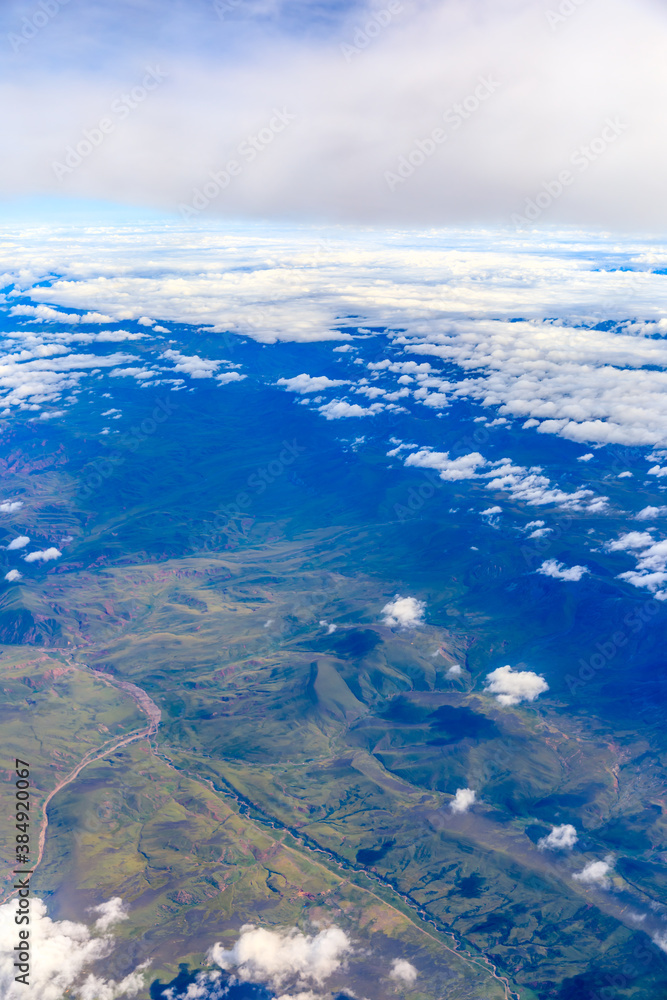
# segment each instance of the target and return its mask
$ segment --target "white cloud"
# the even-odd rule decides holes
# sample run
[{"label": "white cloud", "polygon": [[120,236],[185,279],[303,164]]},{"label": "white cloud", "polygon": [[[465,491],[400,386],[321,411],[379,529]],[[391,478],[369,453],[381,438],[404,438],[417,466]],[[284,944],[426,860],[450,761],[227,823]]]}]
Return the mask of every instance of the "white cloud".
[{"label": "white cloud", "polygon": [[[487,489],[510,493],[514,499],[533,505],[554,504],[564,509],[583,509],[597,512],[607,506],[607,497],[596,497],[593,491],[582,488],[570,493],[553,486],[540,467],[527,468],[513,464],[511,459],[506,458],[490,463],[477,451],[451,460],[448,452],[437,452],[423,449],[406,457],[404,465],[437,469],[442,480],[488,479]],[[395,450],[387,454],[397,454]]]},{"label": "white cloud", "polygon": [[549,686],[543,677],[532,671],[514,671],[511,666],[507,665],[498,668],[488,674],[484,690],[495,695],[498,702],[504,706],[513,706],[525,701],[533,702],[543,693],[549,690]]},{"label": "white cloud", "polygon": [[423,623],[424,615],[426,606],[425,602],[411,597],[403,597],[396,595],[394,601],[387,603],[382,610],[384,624],[391,627],[411,628]]},{"label": "white cloud", "polygon": [[82,323],[87,324],[107,323],[112,322],[111,317],[93,312],[89,312],[82,315],[74,313],[66,314],[45,305],[34,306],[24,304],[12,306],[9,311],[10,315],[19,317],[24,316],[32,316],[36,320],[43,322],[57,322],[69,325]]},{"label": "white cloud", "polygon": [[145,985],[140,970],[135,970],[119,982],[102,980],[86,970],[91,964],[110,955],[114,946],[113,938],[107,935],[100,937],[94,936],[86,925],[65,920],[55,921],[48,917],[44,901],[33,897],[30,930],[30,986],[15,982],[16,970],[13,963],[16,959],[15,945],[19,943],[18,933],[20,929],[14,922],[16,906],[14,901],[0,906],[0,994],[4,1000],[60,1000],[66,994],[81,1000],[108,1000],[135,995]]},{"label": "white cloud", "polygon": [[584,575],[590,572],[586,566],[576,565],[568,567],[554,559],[550,559],[543,562],[538,568],[536,572],[546,576],[567,581],[580,581]]},{"label": "white cloud", "polygon": [[547,849],[556,850],[571,850],[578,840],[578,836],[575,827],[570,824],[561,824],[563,825],[553,826],[550,833],[538,841],[538,849],[543,850]]},{"label": "white cloud", "polygon": [[655,520],[660,517],[667,515],[667,506],[647,506],[638,512],[635,516],[637,520]]},{"label": "white cloud", "polygon": [[667,600],[667,589],[661,589],[667,581],[667,540],[654,541],[650,533],[630,532],[609,545],[624,551],[637,550],[636,554],[637,564],[636,569],[619,574],[619,578],[638,588],[646,588],[653,593],[658,600]]},{"label": "white cloud", "polygon": [[421,450],[408,456],[405,461],[405,466],[413,466],[439,470],[441,479],[450,481],[475,478],[477,474],[477,469],[488,464],[481,454],[474,452],[458,458],[450,459],[448,452],[434,452],[426,450]]},{"label": "white cloud", "polygon": [[62,552],[55,547],[51,547],[44,550],[40,550],[27,554],[23,560],[29,563],[37,561],[48,562],[59,558],[62,556]]},{"label": "white cloud", "polygon": [[450,808],[453,813],[460,814],[468,812],[476,800],[476,792],[469,788],[460,788],[456,790],[454,799],[450,804]]},{"label": "white cloud", "polygon": [[22,574],[18,570],[12,569],[6,573],[4,579],[9,582],[14,582],[22,579]]},{"label": "white cloud", "polygon": [[129,918],[129,909],[123,901],[121,897],[113,897],[107,901],[94,907],[90,908],[88,912],[100,914],[95,923],[96,929],[103,932],[107,930],[116,923],[123,921]]},{"label": "white cloud", "polygon": [[352,943],[344,931],[336,927],[329,927],[310,937],[295,928],[275,931],[248,924],[241,928],[240,937],[231,949],[225,949],[218,943],[209,950],[208,959],[226,970],[233,969],[240,980],[267,983],[276,990],[290,979],[298,985],[306,985],[310,982],[320,985],[342,966],[346,957],[352,950]]},{"label": "white cloud", "polygon": [[594,458],[594,454],[589,452],[590,453],[583,454],[585,455],[578,456],[577,461],[583,462],[587,462],[593,459]]},{"label": "white cloud", "polygon": [[283,386],[289,391],[301,394],[316,393],[328,388],[342,385],[349,384],[348,380],[331,379],[326,376],[319,376],[311,377],[309,374],[303,373],[299,375],[291,378],[279,378],[276,385]]},{"label": "white cloud", "polygon": [[410,985],[416,981],[418,975],[418,971],[411,963],[404,959],[396,959],[393,960],[389,974],[390,978],[404,982]]},{"label": "white cloud", "polygon": [[502,508],[499,506],[493,506],[482,511],[481,516],[494,515],[502,513]]},{"label": "white cloud", "polygon": [[541,528],[537,528],[528,534],[527,537],[530,539],[543,537],[553,532],[552,528],[543,527]]},{"label": "white cloud", "polygon": [[622,535],[617,539],[606,544],[605,548],[611,551],[630,551],[644,548],[653,544],[654,540],[649,532],[642,532],[632,531]]},{"label": "white cloud", "polygon": [[89,336],[91,340],[99,342],[118,342],[138,340],[143,339],[146,335],[139,332],[131,332],[123,330],[109,330],[107,331],[102,331],[98,334]]},{"label": "white cloud", "polygon": [[514,499],[525,502],[529,505],[541,505],[554,504],[564,509],[586,509],[590,511],[604,509],[607,503],[607,497],[596,497],[592,490],[581,488],[570,493],[553,486],[547,477],[542,474],[542,467],[526,467],[514,465],[509,457],[492,464],[493,468],[481,475],[490,480],[486,488],[510,493]]},{"label": "white cloud", "polygon": [[18,550],[23,548],[30,543],[30,537],[21,535],[13,539],[6,547],[8,551]]},{"label": "white cloud", "polygon": [[184,355],[177,351],[170,349],[163,352],[161,357],[174,363],[174,370],[188,374],[193,378],[210,378],[214,376],[218,367],[221,365],[221,361],[204,359],[197,355]]},{"label": "white cloud", "polygon": [[[430,357],[430,372],[393,368],[422,361],[375,363],[375,374],[415,378],[427,396],[472,399],[503,419],[517,418],[534,425],[538,432],[557,434],[574,441],[640,445],[667,442],[667,339],[650,334],[663,321],[667,299],[662,275],[653,272],[650,246],[593,235],[494,234],[493,246],[437,246],[431,239],[409,247],[369,230],[351,240],[333,232],[322,250],[320,233],[283,227],[256,234],[228,233],[224,265],[204,232],[172,224],[171,229],[157,225],[125,242],[115,230],[71,234],[66,253],[58,242],[45,251],[33,232],[16,234],[2,251],[6,267],[37,307],[94,308],[117,321],[167,313],[169,318],[214,332],[244,334],[261,342],[329,340],[346,336],[337,329],[343,316],[405,332],[388,334],[398,350]],[[10,404],[20,406],[33,399],[49,403],[86,376],[83,355],[73,355],[63,370],[41,357],[38,369],[6,358],[0,366],[0,388],[7,391]],[[596,501],[588,490],[567,494],[532,467],[495,471],[488,464],[489,485],[531,503],[553,503],[591,509]],[[216,363],[185,354],[188,373],[208,378]],[[371,415],[343,403],[330,417]],[[51,341],[73,334],[44,327]],[[45,273],[64,275],[46,288],[41,280]],[[146,380],[156,377],[147,367],[131,373]],[[146,254],[156,261],[155,275],[146,274]],[[447,364],[447,385],[432,368]],[[187,262],[173,251],[188,242]],[[106,365],[108,359],[95,356],[91,366]],[[638,319],[628,324],[628,309]]]},{"label": "white cloud", "polygon": [[346,401],[340,400],[334,400],[319,407],[319,411],[329,420],[352,417],[361,417],[374,415],[383,408],[381,404],[376,403],[367,408],[362,407],[358,404],[350,404]]},{"label": "white cloud", "polygon": [[667,932],[656,932],[652,937],[653,942],[663,951],[667,953]]},{"label": "white cloud", "polygon": [[462,667],[458,664],[454,664],[447,670],[446,675],[447,678],[451,679],[459,677],[462,675]]},{"label": "white cloud", "polygon": [[[0,402],[6,407],[17,407],[21,409],[40,409],[46,404],[54,403],[67,393],[77,389],[82,379],[98,370],[131,360],[133,356],[120,353],[103,356],[92,354],[67,353],[60,345],[39,343],[34,336],[25,338],[31,347],[0,357]],[[9,338],[21,338],[21,333],[5,334]],[[60,415],[52,412],[51,416]]]},{"label": "white cloud", "polygon": [[613,867],[613,859],[609,856],[603,861],[599,861],[589,862],[581,872],[573,874],[574,879],[585,884],[597,884],[605,888],[609,886],[610,882],[607,876]]},{"label": "white cloud", "polygon": [[110,377],[132,377],[139,381],[150,379],[155,377],[156,373],[155,371],[145,367],[141,367],[133,366],[134,367],[120,368],[115,368],[110,373]]},{"label": "white cloud", "polygon": [[226,372],[215,376],[215,379],[221,384],[227,384],[232,382],[244,380],[247,376],[238,372],[233,371],[229,372]]},{"label": "white cloud", "polygon": [[12,513],[19,510],[23,507],[23,501],[7,501],[0,503],[0,512],[5,513]]}]

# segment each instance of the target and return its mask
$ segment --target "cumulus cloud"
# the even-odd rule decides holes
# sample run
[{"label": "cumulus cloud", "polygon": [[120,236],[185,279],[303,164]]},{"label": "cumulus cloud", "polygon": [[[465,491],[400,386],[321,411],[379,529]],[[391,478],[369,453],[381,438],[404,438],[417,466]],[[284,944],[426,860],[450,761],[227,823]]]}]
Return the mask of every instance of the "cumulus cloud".
[{"label": "cumulus cloud", "polygon": [[543,693],[549,690],[549,686],[543,677],[530,670],[517,671],[509,665],[498,668],[487,674],[484,690],[496,696],[496,700],[503,706],[515,706],[524,701],[533,702]]},{"label": "cumulus cloud", "polygon": [[552,485],[549,479],[543,475],[541,466],[528,468],[514,464],[509,458],[503,458],[499,462],[493,463],[493,467],[481,476],[489,480],[486,489],[508,492],[517,500],[533,505],[554,504],[564,509],[585,509],[590,511],[605,509],[607,502],[607,497],[596,497],[592,490],[581,488],[570,493]]},{"label": "cumulus cloud", "polygon": [[642,532],[632,531],[623,534],[617,539],[606,544],[606,548],[610,551],[630,551],[639,549],[643,549],[653,544],[654,540],[652,536],[649,532]]},{"label": "cumulus cloud", "polygon": [[638,588],[645,588],[652,592],[657,600],[667,600],[667,589],[663,586],[667,581],[667,540],[656,540],[647,532],[629,532],[607,546],[623,551],[634,551],[637,562],[636,569],[619,574],[619,578]]},{"label": "cumulus cloud", "polygon": [[476,451],[461,457],[451,459],[448,452],[434,452],[426,450],[421,450],[408,456],[405,461],[406,466],[435,469],[439,471],[441,479],[451,481],[475,478],[478,468],[487,465],[486,459]]},{"label": "cumulus cloud", "polygon": [[394,601],[387,603],[382,610],[384,624],[391,627],[411,628],[423,623],[426,603],[412,597],[403,597],[396,595]]},{"label": "cumulus cloud", "polygon": [[393,960],[389,974],[390,978],[412,985],[416,980],[418,975],[417,969],[411,963],[404,959],[396,959]]},{"label": "cumulus cloud", "polygon": [[[487,479],[486,489],[510,493],[514,499],[533,505],[555,504],[564,509],[601,510],[607,506],[607,497],[596,497],[592,490],[581,488],[570,493],[554,486],[547,477],[543,475],[541,467],[524,467],[513,463],[511,459],[506,457],[490,463],[477,451],[451,460],[448,452],[438,452],[422,449],[407,456],[404,465],[438,470],[442,480]],[[396,450],[388,454],[397,454]]]},{"label": "cumulus cloud", "polygon": [[458,664],[454,664],[448,669],[446,674],[447,678],[452,679],[460,677],[462,674],[462,667]]},{"label": "cumulus cloud", "polygon": [[243,981],[269,983],[275,990],[290,980],[299,986],[306,986],[310,983],[320,985],[343,965],[345,958],[352,952],[352,943],[344,931],[334,926],[324,929],[313,935],[307,935],[295,928],[280,930],[270,930],[247,924],[241,928],[240,937],[231,949],[225,949],[218,943],[211,948],[208,954],[209,960],[225,970],[234,969],[236,976]]},{"label": "cumulus cloud", "polygon": [[637,520],[654,520],[667,514],[667,506],[647,506],[638,512],[635,516]]},{"label": "cumulus cloud", "polygon": [[580,872],[572,874],[574,879],[585,884],[597,884],[602,887],[606,888],[611,884],[607,874],[613,869],[613,857],[607,856],[604,861],[593,861],[585,865],[584,869]]},{"label": "cumulus cloud", "polygon": [[222,361],[204,359],[197,355],[186,355],[174,350],[170,349],[163,352],[161,357],[174,363],[174,370],[188,374],[193,378],[210,378],[214,376],[218,367],[221,365]]},{"label": "cumulus cloud", "polygon": [[12,306],[9,311],[11,316],[29,316],[41,322],[57,322],[69,325],[82,323],[87,324],[107,323],[112,322],[111,317],[94,312],[88,312],[82,315],[75,313],[64,313],[49,306],[44,305],[34,306],[26,304]]},{"label": "cumulus cloud", "polygon": [[55,547],[51,547],[44,550],[39,550],[28,554],[27,553],[23,560],[29,563],[38,561],[47,562],[60,558],[62,556],[62,552]]},{"label": "cumulus cloud", "polygon": [[107,930],[115,924],[129,918],[129,909],[123,901],[121,897],[113,897],[107,901],[94,907],[90,908],[89,912],[99,914],[98,918],[95,922],[96,929],[103,932]]},{"label": "cumulus cloud", "polygon": [[22,579],[22,575],[17,569],[12,569],[6,573],[4,579],[9,582],[15,582]]},{"label": "cumulus cloud", "polygon": [[653,942],[663,951],[667,953],[667,932],[656,932],[652,937]]},{"label": "cumulus cloud", "polygon": [[30,543],[30,537],[21,535],[14,538],[6,547],[8,551],[18,550],[23,548]]},{"label": "cumulus cloud", "polygon": [[[102,369],[133,360],[133,356],[120,353],[104,356],[80,353],[62,353],[62,348],[57,345],[47,345],[29,337],[33,347],[0,356],[0,401],[6,408],[15,407],[22,409],[41,409],[44,404],[54,403],[66,393],[77,389],[82,379]],[[19,334],[8,334],[7,337],[19,337]]]},{"label": "cumulus cloud", "polygon": [[6,501],[1,503],[0,504],[0,512],[5,513],[11,513],[15,512],[19,510],[23,507],[23,501]]},{"label": "cumulus cloud", "polygon": [[351,404],[343,400],[334,400],[317,408],[328,420],[352,417],[361,417],[374,415],[382,409],[382,404],[373,404],[366,409],[358,404]]},{"label": "cumulus cloud", "polygon": [[221,384],[225,384],[246,379],[247,375],[234,371],[226,372],[215,376],[215,379]]},{"label": "cumulus cloud", "polygon": [[114,940],[110,935],[94,936],[86,925],[65,920],[55,921],[48,917],[46,906],[38,897],[32,901],[30,949],[32,953],[29,987],[15,981],[16,970],[13,964],[16,958],[14,947],[19,941],[15,921],[16,903],[6,903],[0,907],[0,993],[5,1000],[59,1000],[66,994],[81,1000],[113,1000],[135,995],[145,986],[140,966],[119,982],[103,979],[87,970],[91,964],[110,955],[114,947]]},{"label": "cumulus cloud", "polygon": [[349,384],[348,380],[331,379],[326,376],[319,376],[311,377],[309,374],[303,373],[299,375],[291,378],[279,378],[276,385],[285,387],[287,391],[303,394],[315,393],[331,387],[335,387],[346,384]]},{"label": "cumulus cloud", "polygon": [[543,562],[538,568],[536,572],[546,576],[567,581],[580,581],[584,575],[590,572],[586,566],[576,565],[568,567],[554,559],[550,559]]},{"label": "cumulus cloud", "polygon": [[460,788],[456,790],[454,799],[450,804],[450,808],[453,813],[460,814],[468,812],[476,800],[476,792],[469,788]]},{"label": "cumulus cloud", "polygon": [[561,824],[563,825],[553,826],[551,832],[547,835],[539,839],[537,847],[541,850],[571,850],[578,840],[578,836],[575,827],[570,824]]}]

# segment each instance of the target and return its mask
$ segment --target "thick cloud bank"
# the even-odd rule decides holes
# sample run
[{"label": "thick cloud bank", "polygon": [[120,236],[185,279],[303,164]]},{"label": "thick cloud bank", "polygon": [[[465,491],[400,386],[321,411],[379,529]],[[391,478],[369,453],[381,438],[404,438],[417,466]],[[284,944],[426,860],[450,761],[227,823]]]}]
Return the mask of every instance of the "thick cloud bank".
[{"label": "thick cloud bank", "polygon": [[[6,354],[0,361],[0,395],[6,407],[42,409],[78,391],[96,369],[145,384],[216,378],[219,384],[240,379],[229,362],[184,351],[163,323],[186,323],[220,333],[222,347],[239,333],[263,343],[333,341],[353,352],[357,347],[348,317],[354,317],[357,330],[370,326],[387,332],[396,360],[372,361],[341,378],[325,373],[284,372],[277,384],[314,402],[325,419],[365,417],[406,407],[443,412],[465,397],[496,419],[582,443],[661,446],[667,442],[667,300],[666,253],[653,243],[574,233],[520,234],[475,231],[387,232],[311,228],[228,226],[224,233],[207,223],[169,226],[153,222],[142,228],[43,229],[23,232],[6,240],[0,259],[6,283],[15,282],[4,303],[19,327],[7,334]],[[466,452],[452,453],[415,446],[407,464],[438,471],[443,480],[484,479],[531,502],[594,503],[591,494],[555,490],[541,469],[494,463],[472,441]],[[92,353],[91,346],[126,341],[135,352]],[[142,330],[104,329],[131,320]]]},{"label": "thick cloud bank", "polygon": [[0,82],[6,140],[15,154],[2,160],[0,182],[7,195],[34,190],[158,205],[189,217],[224,213],[408,224],[494,223],[512,220],[664,228],[667,217],[662,185],[665,172],[665,17],[660,0],[597,0],[568,4],[544,0],[480,0],[476,3],[393,0],[363,3],[174,2],[106,0],[62,7],[55,16],[44,15],[40,6],[5,0],[0,15],[5,54]]}]

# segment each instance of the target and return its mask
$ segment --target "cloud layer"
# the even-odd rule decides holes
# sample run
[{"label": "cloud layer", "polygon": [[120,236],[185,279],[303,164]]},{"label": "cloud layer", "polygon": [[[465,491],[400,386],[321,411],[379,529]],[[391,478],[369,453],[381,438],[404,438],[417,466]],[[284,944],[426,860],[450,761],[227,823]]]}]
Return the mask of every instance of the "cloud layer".
[{"label": "cloud layer", "polygon": [[[400,233],[313,228],[228,226],[223,236],[210,224],[168,226],[151,221],[139,233],[116,227],[68,231],[66,253],[57,230],[21,231],[0,253],[0,266],[16,287],[6,296],[9,310],[22,310],[20,328],[5,335],[12,347],[0,361],[0,390],[7,406],[43,408],[78,390],[97,368],[147,384],[166,379],[180,385],[187,379],[239,380],[220,358],[211,359],[165,343],[154,354],[92,353],[91,346],[124,338],[137,350],[170,332],[164,322],[206,326],[228,338],[241,333],[261,342],[351,340],[350,321],[385,329],[395,356],[341,376],[284,372],[277,383],[314,401],[324,418],[365,417],[409,407],[443,412],[463,398],[480,407],[494,425],[520,421],[523,427],[578,442],[659,445],[667,442],[667,282],[664,272],[667,255],[652,241],[614,243],[603,235],[458,232]],[[568,497],[551,485],[541,469],[490,462],[472,442],[464,453],[414,447],[409,464],[438,470],[444,479],[483,478],[531,503],[549,495],[554,502],[595,502],[591,496],[576,490]],[[141,325],[143,332],[98,329],[107,322]],[[104,322],[63,327],[69,316],[100,317]],[[353,356],[358,343],[343,343]],[[155,255],[150,269],[144,264],[148,253]]]},{"label": "cloud layer", "polygon": [[[7,41],[1,87],[8,144],[20,154],[4,159],[0,179],[7,195],[36,190],[172,207],[196,205],[196,212],[310,217],[423,225],[506,221],[533,202],[550,222],[664,227],[665,118],[664,13],[658,0],[588,0],[554,23],[557,5],[545,0],[481,0],[473,5],[415,0],[321,5],[249,2],[228,4],[226,14],[203,0],[162,5],[146,0],[140,5],[102,0],[75,9],[67,5],[27,40],[20,36],[27,8],[18,0],[3,3],[0,28]],[[564,185],[557,180],[566,169],[573,178]]]}]

